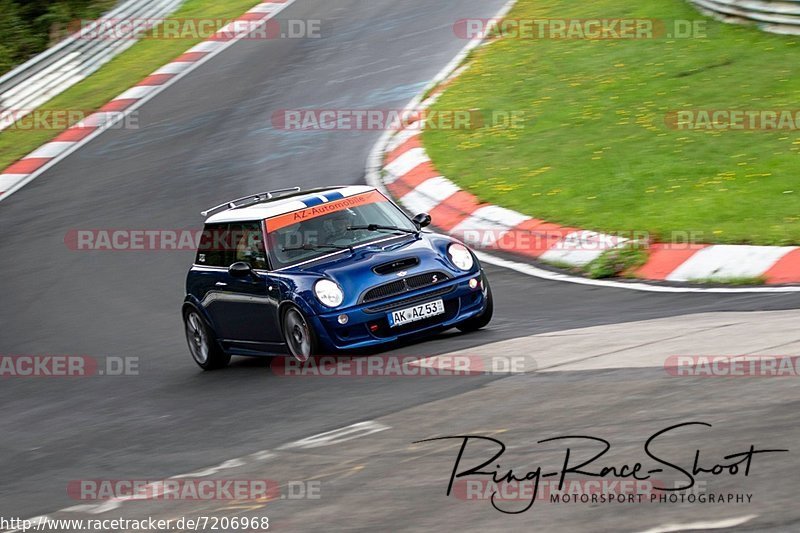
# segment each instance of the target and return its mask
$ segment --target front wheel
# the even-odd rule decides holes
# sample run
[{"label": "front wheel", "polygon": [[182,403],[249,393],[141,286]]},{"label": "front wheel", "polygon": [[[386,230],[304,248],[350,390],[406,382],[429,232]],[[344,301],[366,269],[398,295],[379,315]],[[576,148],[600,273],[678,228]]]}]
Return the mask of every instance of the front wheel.
[{"label": "front wheel", "polygon": [[309,327],[308,322],[302,312],[293,305],[287,309],[283,315],[283,333],[284,339],[290,354],[301,362],[305,362],[310,357],[316,353],[317,347],[317,338],[315,332]]},{"label": "front wheel", "polygon": [[230,361],[231,356],[225,353],[218,344],[205,322],[196,310],[191,309],[184,312],[185,331],[187,340],[192,357],[197,364],[204,370],[211,370],[226,367]]},{"label": "front wheel", "polygon": [[482,328],[489,324],[493,315],[493,298],[491,289],[485,276],[483,278],[483,282],[486,286],[486,305],[483,311],[478,315],[466,320],[457,326],[458,329],[463,332],[471,332]]}]

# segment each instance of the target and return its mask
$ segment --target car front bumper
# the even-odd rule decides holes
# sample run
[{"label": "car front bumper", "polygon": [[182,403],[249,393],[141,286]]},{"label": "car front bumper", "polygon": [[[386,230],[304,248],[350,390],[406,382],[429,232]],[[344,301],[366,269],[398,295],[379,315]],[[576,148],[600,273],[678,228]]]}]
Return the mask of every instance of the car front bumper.
[{"label": "car front bumper", "polygon": [[[331,351],[355,350],[375,346],[426,333],[449,328],[481,313],[486,306],[486,285],[482,271],[452,279],[435,286],[409,292],[390,298],[318,315],[309,318],[316,330],[322,351]],[[446,310],[443,314],[391,328],[388,322],[388,315],[394,311],[434,301],[442,299]],[[471,279],[476,279],[480,282],[476,288],[471,288],[469,284]],[[347,315],[347,323],[342,325],[339,321],[340,315]]]}]

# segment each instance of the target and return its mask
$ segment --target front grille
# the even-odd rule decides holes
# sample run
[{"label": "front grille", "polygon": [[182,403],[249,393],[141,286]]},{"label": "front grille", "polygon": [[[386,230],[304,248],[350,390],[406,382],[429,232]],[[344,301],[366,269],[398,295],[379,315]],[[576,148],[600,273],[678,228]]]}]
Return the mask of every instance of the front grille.
[{"label": "front grille", "polygon": [[371,288],[364,293],[361,299],[362,304],[383,299],[410,291],[434,285],[448,280],[449,276],[443,272],[436,271],[434,272],[428,272],[400,279],[381,285]]}]

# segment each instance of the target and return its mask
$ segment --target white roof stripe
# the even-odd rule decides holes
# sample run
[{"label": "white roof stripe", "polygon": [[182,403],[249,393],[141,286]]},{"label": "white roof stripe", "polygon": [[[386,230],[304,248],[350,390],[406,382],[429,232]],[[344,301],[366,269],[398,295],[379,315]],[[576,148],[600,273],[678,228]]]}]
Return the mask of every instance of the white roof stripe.
[{"label": "white roof stripe", "polygon": [[[213,215],[206,220],[206,223],[212,223],[259,220],[270,218],[279,215],[307,208],[303,200],[308,198],[317,197],[325,193],[310,193],[306,195],[292,197],[281,200],[277,199],[273,202],[257,204],[251,206],[238,209],[223,211]],[[339,189],[331,188],[330,192],[339,192],[345,197],[375,190],[373,187],[365,186],[349,186]]]}]

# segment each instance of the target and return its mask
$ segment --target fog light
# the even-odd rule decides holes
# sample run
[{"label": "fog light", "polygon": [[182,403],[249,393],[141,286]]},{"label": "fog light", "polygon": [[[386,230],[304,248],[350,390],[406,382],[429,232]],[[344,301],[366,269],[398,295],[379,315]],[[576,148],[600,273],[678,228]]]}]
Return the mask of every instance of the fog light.
[{"label": "fog light", "polygon": [[348,323],[349,319],[348,315],[344,314],[342,314],[338,316],[338,322],[342,325],[344,325]]},{"label": "fog light", "polygon": [[469,280],[469,286],[472,290],[473,289],[477,288],[479,284],[479,280],[476,278],[474,278]]}]

